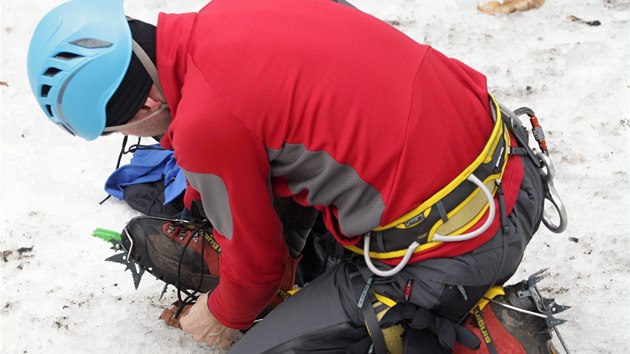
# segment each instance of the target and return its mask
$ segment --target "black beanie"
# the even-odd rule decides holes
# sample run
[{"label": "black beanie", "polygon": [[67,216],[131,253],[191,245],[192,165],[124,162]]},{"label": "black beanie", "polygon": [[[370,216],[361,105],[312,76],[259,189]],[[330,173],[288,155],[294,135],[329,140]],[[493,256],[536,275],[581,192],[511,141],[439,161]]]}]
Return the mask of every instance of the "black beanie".
[{"label": "black beanie", "polygon": [[[106,125],[108,127],[126,124],[140,109],[144,104],[149,94],[150,89],[153,83],[148,73],[136,55],[132,53],[130,64],[122,81],[118,88],[107,104],[106,109]],[[129,20],[128,22],[133,40],[137,42],[147,54],[154,63],[156,63],[156,27],[150,24],[137,20]]]}]

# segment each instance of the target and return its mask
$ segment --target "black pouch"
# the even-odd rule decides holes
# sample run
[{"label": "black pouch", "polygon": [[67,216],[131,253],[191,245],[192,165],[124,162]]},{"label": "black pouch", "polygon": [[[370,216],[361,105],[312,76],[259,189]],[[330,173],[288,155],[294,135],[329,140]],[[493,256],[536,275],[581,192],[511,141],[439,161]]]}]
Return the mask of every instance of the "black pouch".
[{"label": "black pouch", "polygon": [[179,218],[184,208],[183,193],[168,203],[164,205],[164,181],[160,180],[153,182],[130,185],[124,188],[124,201],[132,208],[148,216],[168,218]]}]

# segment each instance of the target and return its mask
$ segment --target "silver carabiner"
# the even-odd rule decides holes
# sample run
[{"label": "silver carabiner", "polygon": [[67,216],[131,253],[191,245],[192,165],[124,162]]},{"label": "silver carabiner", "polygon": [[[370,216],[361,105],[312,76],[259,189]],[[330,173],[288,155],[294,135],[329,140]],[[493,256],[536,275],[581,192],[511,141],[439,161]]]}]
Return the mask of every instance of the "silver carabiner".
[{"label": "silver carabiner", "polygon": [[555,233],[561,233],[566,230],[567,224],[567,214],[566,209],[554,185],[553,180],[555,176],[555,168],[549,156],[541,152],[535,154],[544,166],[538,171],[546,185],[545,188],[545,198],[551,202],[555,208],[559,218],[559,223],[556,225],[548,216],[545,211],[542,222],[551,231]]}]

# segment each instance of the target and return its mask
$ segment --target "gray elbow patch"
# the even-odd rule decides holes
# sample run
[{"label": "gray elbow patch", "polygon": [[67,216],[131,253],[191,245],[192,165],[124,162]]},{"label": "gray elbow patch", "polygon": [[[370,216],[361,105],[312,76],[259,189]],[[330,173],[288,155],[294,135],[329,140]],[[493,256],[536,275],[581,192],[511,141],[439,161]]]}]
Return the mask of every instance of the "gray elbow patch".
[{"label": "gray elbow patch", "polygon": [[211,174],[194,173],[184,170],[184,174],[191,186],[201,194],[202,198],[202,203],[207,216],[214,227],[218,231],[224,236],[231,240],[233,232],[233,219],[229,202],[227,189],[223,180],[219,176]]},{"label": "gray elbow patch", "polygon": [[338,211],[338,219],[342,232],[346,235],[358,235],[366,232],[379,225],[385,206],[380,193],[377,189],[363,180],[352,166],[338,162],[327,152],[322,150],[310,151],[302,144],[286,144],[280,149],[268,149],[267,152],[271,167],[273,176],[286,176],[291,193],[298,194],[307,191],[307,202],[311,205],[336,206]]}]

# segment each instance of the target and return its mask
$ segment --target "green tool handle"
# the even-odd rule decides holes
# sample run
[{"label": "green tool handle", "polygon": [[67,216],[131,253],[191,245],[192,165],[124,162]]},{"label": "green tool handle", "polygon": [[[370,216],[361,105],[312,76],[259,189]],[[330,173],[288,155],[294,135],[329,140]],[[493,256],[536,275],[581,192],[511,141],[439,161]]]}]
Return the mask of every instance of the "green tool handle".
[{"label": "green tool handle", "polygon": [[101,228],[97,228],[93,231],[92,236],[96,237],[108,242],[115,241],[121,241],[121,234],[118,232]]}]

